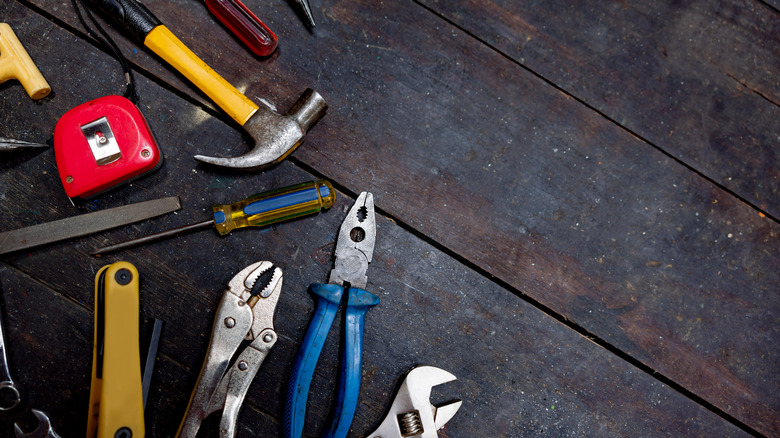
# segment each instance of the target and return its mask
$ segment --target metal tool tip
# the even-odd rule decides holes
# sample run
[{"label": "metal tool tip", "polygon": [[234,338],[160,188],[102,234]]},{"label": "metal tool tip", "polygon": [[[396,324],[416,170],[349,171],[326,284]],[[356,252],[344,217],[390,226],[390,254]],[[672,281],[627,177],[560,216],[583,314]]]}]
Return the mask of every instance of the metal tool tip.
[{"label": "metal tool tip", "polygon": [[310,27],[314,28],[316,26],[311,9],[307,0],[298,0],[299,5],[301,6],[304,12],[309,23]]},{"label": "metal tool tip", "polygon": [[458,411],[462,405],[462,400],[452,400],[454,401],[447,402],[437,406],[433,406],[434,414],[434,423],[437,430],[443,427],[447,423],[451,420]]},{"label": "metal tool tip", "polygon": [[117,251],[124,248],[124,246],[119,244],[114,244],[116,245],[111,245],[103,247],[96,249],[91,252],[91,255],[95,257],[102,257],[102,255],[112,252]]},{"label": "metal tool tip", "polygon": [[31,142],[13,139],[2,137],[0,137],[0,151],[10,151],[8,152],[17,151],[31,149],[44,149],[49,148],[49,145],[45,144]]}]

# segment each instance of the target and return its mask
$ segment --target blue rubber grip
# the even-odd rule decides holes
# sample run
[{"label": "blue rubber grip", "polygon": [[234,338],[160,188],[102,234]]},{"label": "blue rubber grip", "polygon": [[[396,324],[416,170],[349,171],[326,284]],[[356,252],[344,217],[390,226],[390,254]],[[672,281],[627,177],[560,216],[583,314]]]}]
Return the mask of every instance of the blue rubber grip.
[{"label": "blue rubber grip", "polygon": [[317,296],[316,308],[300,349],[296,356],[289,383],[284,418],[284,432],[285,438],[301,438],[305,419],[306,405],[310,386],[314,371],[326,339],[335,317],[344,292],[344,287],[333,284],[311,284],[310,291]]},{"label": "blue rubber grip", "polygon": [[346,322],[346,336],[342,360],[337,402],[330,426],[322,436],[324,438],[345,438],[351,425],[357,406],[362,374],[362,361],[363,339],[365,316],[368,310],[379,303],[378,297],[360,288],[349,288],[348,292],[347,307],[345,316]]},{"label": "blue rubber grip", "polygon": [[244,214],[250,216],[271,211],[278,210],[320,200],[320,196],[325,197],[329,195],[329,189],[323,185],[318,192],[316,185],[312,187],[306,190],[302,190],[266,198],[250,203],[243,208]]}]

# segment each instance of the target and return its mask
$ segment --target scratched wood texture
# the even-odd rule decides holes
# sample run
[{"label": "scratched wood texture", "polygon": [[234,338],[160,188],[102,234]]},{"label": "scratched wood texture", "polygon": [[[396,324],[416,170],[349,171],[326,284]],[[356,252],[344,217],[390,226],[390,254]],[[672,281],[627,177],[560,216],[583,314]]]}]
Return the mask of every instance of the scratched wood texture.
[{"label": "scratched wood texture", "polygon": [[[771,71],[778,63],[773,27],[756,26],[744,15],[775,24],[777,10],[748,2],[744,12],[724,15],[729,5],[701,2],[687,8],[655,2],[638,10],[616,8],[600,16],[605,29],[632,28],[632,41],[664,41],[663,86],[628,61],[637,47],[628,42],[605,54],[588,9],[572,11],[568,22],[544,8],[450,2],[377,4],[346,1],[315,5],[319,26],[309,34],[287,2],[246,1],[281,38],[279,51],[265,60],[252,57],[196,2],[149,0],[144,3],[208,63],[254,100],[264,96],[284,111],[305,87],[317,88],[330,103],[329,111],[287,163],[260,174],[230,174],[196,166],[192,154],[232,155],[247,149],[241,134],[200,93],[143,48],[112,31],[137,70],[142,107],[167,157],[163,169],[141,181],[74,208],[59,186],[53,152],[12,155],[0,164],[4,230],[160,196],[181,195],[185,209],[177,214],[106,233],[1,258],[0,284],[14,376],[28,390],[28,405],[47,411],[64,437],[84,433],[89,381],[93,274],[105,264],[122,258],[137,264],[142,276],[142,317],[167,320],[148,413],[150,436],[173,436],[198,372],[222,286],[245,265],[269,258],[286,269],[285,287],[275,321],[280,340],[258,375],[241,415],[241,436],[279,436],[286,378],[313,306],[305,285],[326,279],[335,232],[354,193],[371,190],[381,211],[376,260],[369,270],[369,283],[384,301],[368,315],[362,398],[351,436],[364,436],[380,421],[400,375],[414,364],[425,363],[448,369],[460,378],[438,400],[461,396],[466,404],[440,436],[726,436],[779,434],[778,341],[777,156],[776,77],[743,67],[742,51]],[[119,90],[118,65],[85,40],[68,1],[8,2],[0,10],[55,88],[53,97],[31,103],[17,83],[0,84],[0,135],[35,141],[48,140],[58,116],[79,103]],[[213,202],[229,202],[258,191],[317,177],[329,178],[340,188],[338,206],[318,216],[260,230],[240,230],[223,239],[207,231],[98,259],[87,255],[96,245],[202,219]],[[306,434],[316,437],[325,423],[337,368],[337,333],[333,332],[315,382]],[[728,50],[696,52],[693,43],[669,36],[647,17],[664,11],[694,25],[714,14],[722,18],[707,29]],[[532,27],[535,57],[505,44]],[[723,102],[716,121],[699,103],[710,100]],[[751,137],[718,153],[720,138],[745,138],[746,129]],[[676,98],[684,109],[670,117],[663,103]],[[701,131],[721,129],[718,139],[701,140]],[[695,78],[687,88],[674,83],[674,78]],[[721,92],[739,81],[745,88],[731,93]],[[680,135],[665,137],[662,121]],[[702,59],[717,52],[718,62],[704,63]]]},{"label": "scratched wood texture", "polygon": [[780,160],[778,156],[780,85],[780,18],[777,7],[754,1],[698,1],[684,2],[652,1],[637,3],[609,2],[574,3],[561,1],[535,2],[492,1],[486,2],[421,0],[426,5],[474,36],[651,144],[757,207],[777,217],[780,212]]}]

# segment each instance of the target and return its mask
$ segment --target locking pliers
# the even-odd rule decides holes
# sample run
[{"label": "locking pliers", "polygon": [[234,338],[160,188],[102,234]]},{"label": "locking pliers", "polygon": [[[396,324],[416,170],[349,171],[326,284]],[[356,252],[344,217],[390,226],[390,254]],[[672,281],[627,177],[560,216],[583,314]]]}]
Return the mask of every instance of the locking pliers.
[{"label": "locking pliers", "polygon": [[[281,269],[265,260],[246,267],[230,281],[217,310],[207,354],[185,416],[178,432],[177,437],[195,438],[203,418],[218,410],[223,409],[218,435],[223,438],[235,437],[238,413],[247,391],[259,368],[277,339],[273,326],[273,317],[281,290],[283,275]],[[253,294],[253,288],[259,276],[273,268],[273,274],[269,284],[257,294]],[[228,369],[231,360],[244,339],[251,342]]]}]

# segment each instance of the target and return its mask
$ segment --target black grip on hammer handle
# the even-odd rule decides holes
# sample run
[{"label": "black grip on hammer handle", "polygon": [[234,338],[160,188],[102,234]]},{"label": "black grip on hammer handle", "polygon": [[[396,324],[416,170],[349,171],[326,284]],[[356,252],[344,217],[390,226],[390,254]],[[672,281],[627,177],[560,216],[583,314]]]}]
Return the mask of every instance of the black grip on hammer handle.
[{"label": "black grip on hammer handle", "polygon": [[143,44],[147,34],[156,27],[162,24],[160,20],[142,4],[136,0],[84,0],[90,5],[94,7],[105,18],[121,29],[128,32],[139,44]]}]

